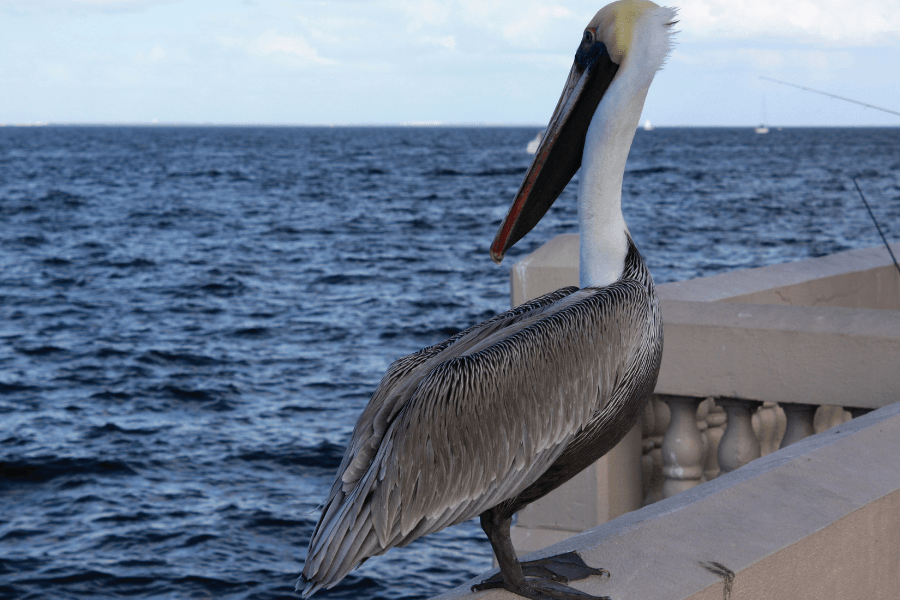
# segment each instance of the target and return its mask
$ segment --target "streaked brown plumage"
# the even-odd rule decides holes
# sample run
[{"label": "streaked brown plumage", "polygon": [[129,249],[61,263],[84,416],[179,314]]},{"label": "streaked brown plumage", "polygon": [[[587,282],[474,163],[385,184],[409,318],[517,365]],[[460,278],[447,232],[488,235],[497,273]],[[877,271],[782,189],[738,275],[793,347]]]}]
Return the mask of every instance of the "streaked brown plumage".
[{"label": "streaked brown plumage", "polygon": [[310,582],[337,582],[362,561],[430,533],[472,518],[493,507],[509,515],[567,481],[613,447],[634,425],[644,400],[654,387],[662,348],[662,326],[653,282],[637,249],[631,243],[622,279],[604,288],[564,288],[531,301],[393,363],[357,423],[311,544],[303,576]]}]

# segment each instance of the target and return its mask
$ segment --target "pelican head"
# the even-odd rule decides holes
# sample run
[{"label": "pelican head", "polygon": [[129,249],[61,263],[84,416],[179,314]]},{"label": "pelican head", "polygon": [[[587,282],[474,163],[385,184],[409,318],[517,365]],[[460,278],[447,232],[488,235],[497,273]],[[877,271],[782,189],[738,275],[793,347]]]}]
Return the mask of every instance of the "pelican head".
[{"label": "pelican head", "polygon": [[[533,161],[495,238],[490,250],[492,259],[499,264],[508,250],[537,224],[582,165],[588,131],[592,128],[610,131],[609,121],[617,121],[616,130],[629,133],[616,136],[602,136],[605,143],[615,147],[620,156],[624,150],[622,166],[638,123],[646,94],[655,73],[662,67],[671,45],[670,27],[675,23],[673,9],[660,7],[649,0],[621,0],[601,8],[584,30],[567,81]],[[601,114],[606,123],[596,123]],[[621,176],[619,176],[619,195],[621,190]]]}]

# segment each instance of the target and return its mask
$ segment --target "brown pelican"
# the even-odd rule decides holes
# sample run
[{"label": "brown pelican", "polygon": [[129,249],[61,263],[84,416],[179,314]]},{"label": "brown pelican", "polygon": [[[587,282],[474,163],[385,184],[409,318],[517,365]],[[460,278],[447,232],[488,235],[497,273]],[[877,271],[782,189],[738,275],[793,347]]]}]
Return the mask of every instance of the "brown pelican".
[{"label": "brown pelican", "polygon": [[574,553],[527,563],[518,562],[508,534],[513,513],[556,488],[610,450],[632,428],[656,382],[662,348],[662,325],[652,278],[628,232],[620,207],[622,181],[627,157],[650,84],[669,52],[675,11],[644,0],[625,0],[603,7],[585,28],[566,85],[533,161],[491,248],[496,262],[539,221],[580,167],[578,202],[581,239],[580,288],[565,288],[531,301],[393,363],[357,423],[311,541],[298,588],[306,598],[323,587],[332,587],[365,559],[478,515],[499,563],[500,573],[474,588],[503,587],[527,598],[591,598],[563,583],[605,571],[588,566]]}]

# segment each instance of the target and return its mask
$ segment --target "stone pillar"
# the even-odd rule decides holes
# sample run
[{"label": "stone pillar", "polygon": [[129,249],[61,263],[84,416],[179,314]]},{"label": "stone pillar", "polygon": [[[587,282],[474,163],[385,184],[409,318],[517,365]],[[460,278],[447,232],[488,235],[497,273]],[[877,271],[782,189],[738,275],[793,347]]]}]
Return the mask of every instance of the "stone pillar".
[{"label": "stone pillar", "polygon": [[727,428],[720,442],[718,450],[718,460],[720,468],[720,475],[728,473],[761,456],[761,449],[752,427],[751,420],[751,412],[761,406],[761,402],[731,398],[719,398],[715,401],[726,411],[728,421]]},{"label": "stone pillar", "polygon": [[708,431],[709,427],[708,421],[709,411],[709,406],[706,398],[700,400],[697,410],[696,417],[697,426],[700,432],[702,445],[701,448],[701,466],[703,473],[701,476],[701,483],[708,481],[705,472],[705,468],[707,457],[709,453],[710,443]]},{"label": "stone pillar", "polygon": [[762,407],[757,410],[752,416],[753,429],[760,444],[762,457],[779,449],[779,442],[783,437],[786,426],[786,419],[784,413],[775,402],[763,402]]},{"label": "stone pillar", "polygon": [[782,403],[781,407],[785,413],[787,422],[785,433],[780,446],[782,448],[815,434],[814,422],[814,418],[817,406],[813,405],[803,404]]},{"label": "stone pillar", "polygon": [[656,394],[652,394],[645,405],[642,418],[643,437],[642,442],[642,493],[644,506],[654,503],[662,499],[662,489],[664,478],[662,473],[663,463],[661,450],[662,442],[670,421],[670,409]]},{"label": "stone pillar", "polygon": [[662,490],[663,499],[700,484],[703,474],[703,441],[696,421],[697,409],[703,398],[688,396],[660,395],[661,399],[668,404],[671,412],[671,419],[662,444],[663,474],[665,478]]},{"label": "stone pillar", "polygon": [[712,398],[707,398],[705,401],[708,407],[707,426],[707,435],[709,442],[704,468],[704,475],[707,480],[712,480],[717,476],[720,470],[718,459],[718,450],[720,442],[725,432],[727,421],[726,411],[716,404]]},{"label": "stone pillar", "polygon": [[814,419],[814,425],[816,433],[820,433],[848,421],[852,418],[849,413],[845,412],[841,406],[829,405],[820,405],[817,410]]}]

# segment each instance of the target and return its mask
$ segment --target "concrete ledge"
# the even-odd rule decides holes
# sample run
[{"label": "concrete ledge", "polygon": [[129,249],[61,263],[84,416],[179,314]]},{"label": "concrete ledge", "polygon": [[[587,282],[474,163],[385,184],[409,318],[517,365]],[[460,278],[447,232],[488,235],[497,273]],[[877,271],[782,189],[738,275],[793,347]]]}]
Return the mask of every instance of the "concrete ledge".
[{"label": "concrete ledge", "polygon": [[[885,247],[879,246],[799,261],[731,272],[713,276],[657,285],[661,300],[704,302],[733,302],[740,303],[900,310],[900,279]],[[563,234],[555,237],[515,264],[511,270],[511,306],[516,306],[527,300],[568,285],[578,285],[579,255],[579,234]],[[900,242],[891,245],[894,255],[900,255]]]},{"label": "concrete ledge", "polygon": [[[663,600],[709,600],[729,597],[804,600],[833,598],[850,599],[895,599],[900,589],[900,420],[900,403],[881,409],[763,457],[738,470],[528,555],[531,559],[576,549],[590,565],[606,568],[612,573],[611,579],[589,578],[573,585],[589,593],[620,599]],[[491,573],[487,573],[436,598],[440,600],[517,598],[506,591],[470,592],[470,586]],[[725,589],[725,578],[732,579],[729,594]]]},{"label": "concrete ledge", "polygon": [[656,393],[677,395],[731,397],[765,401],[877,408],[900,401],[900,314],[889,310],[726,303],[662,301],[665,343]]},{"label": "concrete ledge", "polygon": [[[665,300],[712,302],[730,302],[760,304],[880,309],[887,310],[900,310],[900,279],[885,246],[848,251],[811,259],[731,272],[713,276],[658,285],[660,297]],[[895,255],[900,254],[900,243],[891,246]]]}]

